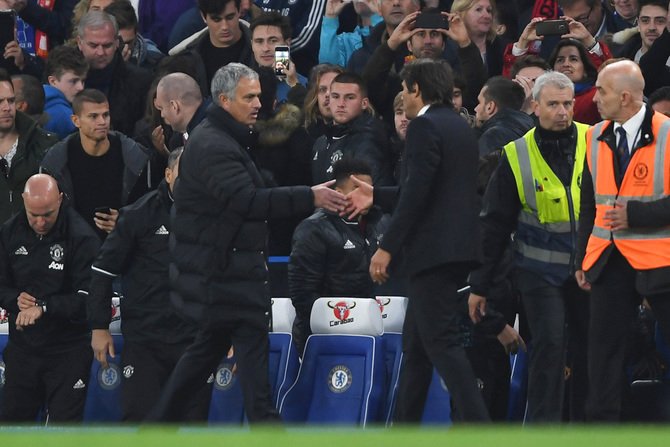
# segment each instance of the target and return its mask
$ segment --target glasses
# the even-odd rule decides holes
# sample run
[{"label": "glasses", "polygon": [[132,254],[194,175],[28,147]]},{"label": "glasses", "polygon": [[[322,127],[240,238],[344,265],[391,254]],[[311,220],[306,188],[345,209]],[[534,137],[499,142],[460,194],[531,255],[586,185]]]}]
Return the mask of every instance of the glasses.
[{"label": "glasses", "polygon": [[595,1],[592,6],[590,8],[588,13],[584,16],[576,17],[574,18],[576,21],[581,23],[584,24],[588,23],[590,16],[593,11],[594,8],[596,4]]}]

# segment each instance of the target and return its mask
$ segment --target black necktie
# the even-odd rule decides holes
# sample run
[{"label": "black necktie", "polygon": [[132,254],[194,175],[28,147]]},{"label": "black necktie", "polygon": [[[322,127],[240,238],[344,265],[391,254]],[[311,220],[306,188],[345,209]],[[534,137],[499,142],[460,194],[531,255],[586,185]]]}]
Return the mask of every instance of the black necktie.
[{"label": "black necktie", "polygon": [[626,132],[623,127],[618,127],[617,132],[619,135],[619,141],[618,139],[617,149],[619,157],[620,172],[623,174],[626,170],[630,161],[630,154],[628,146]]}]

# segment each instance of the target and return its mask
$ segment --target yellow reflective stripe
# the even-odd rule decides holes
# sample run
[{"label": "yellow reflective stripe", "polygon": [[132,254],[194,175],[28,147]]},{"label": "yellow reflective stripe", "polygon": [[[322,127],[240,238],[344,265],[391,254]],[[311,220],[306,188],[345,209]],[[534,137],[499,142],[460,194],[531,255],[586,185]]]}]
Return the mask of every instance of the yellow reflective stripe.
[{"label": "yellow reflective stripe", "polygon": [[527,245],[521,240],[517,238],[515,241],[515,249],[526,258],[553,264],[557,264],[570,265],[571,255],[570,253],[553,251]]},{"label": "yellow reflective stripe", "polygon": [[516,147],[517,158],[521,177],[522,185],[524,189],[524,195],[528,206],[536,216],[538,207],[533,175],[530,158],[527,141],[526,138],[520,138],[514,142]]}]

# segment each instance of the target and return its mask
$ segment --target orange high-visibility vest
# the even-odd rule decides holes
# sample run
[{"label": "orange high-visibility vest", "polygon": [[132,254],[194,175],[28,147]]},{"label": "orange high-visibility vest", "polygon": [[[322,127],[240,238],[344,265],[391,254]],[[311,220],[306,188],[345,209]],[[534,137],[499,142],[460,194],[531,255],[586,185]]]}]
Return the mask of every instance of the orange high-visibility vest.
[{"label": "orange high-visibility vest", "polygon": [[670,226],[647,228],[634,228],[612,232],[605,224],[604,213],[613,208],[616,200],[625,201],[633,200],[647,202],[658,200],[670,195],[670,119],[657,112],[652,117],[653,142],[635,151],[619,188],[616,185],[613,159],[614,153],[605,142],[597,139],[611,122],[604,121],[592,127],[587,133],[587,160],[593,181],[595,195],[596,213],[593,230],[590,236],[582,266],[584,270],[590,269],[609,245],[613,243],[635,270],[644,270],[670,266]]}]

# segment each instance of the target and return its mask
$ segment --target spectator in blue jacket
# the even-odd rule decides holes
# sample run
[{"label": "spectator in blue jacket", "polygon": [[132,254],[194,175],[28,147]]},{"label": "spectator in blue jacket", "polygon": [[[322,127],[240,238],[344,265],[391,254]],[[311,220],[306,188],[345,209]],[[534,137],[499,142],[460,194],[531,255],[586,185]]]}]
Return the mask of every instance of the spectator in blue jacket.
[{"label": "spectator in blue jacket", "polygon": [[336,65],[346,66],[351,54],[362,46],[362,36],[370,35],[370,29],[384,19],[379,15],[378,0],[364,0],[353,2],[353,6],[359,18],[359,25],[351,32],[342,33],[338,35],[337,31],[340,25],[339,17],[344,7],[350,3],[339,0],[328,0],[321,28],[319,56],[319,63],[330,63]]}]

